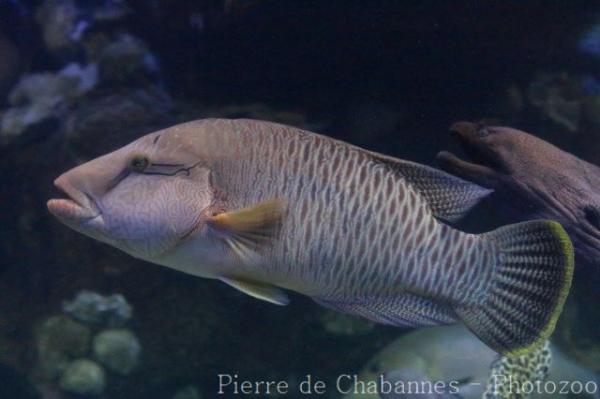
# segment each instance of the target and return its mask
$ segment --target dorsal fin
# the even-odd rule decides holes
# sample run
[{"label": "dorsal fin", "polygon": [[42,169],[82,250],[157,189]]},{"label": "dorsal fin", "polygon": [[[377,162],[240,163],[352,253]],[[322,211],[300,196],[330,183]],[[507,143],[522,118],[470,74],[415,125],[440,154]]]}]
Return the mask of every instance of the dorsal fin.
[{"label": "dorsal fin", "polygon": [[469,212],[474,206],[493,191],[449,174],[438,169],[412,162],[384,156],[377,154],[373,154],[376,160],[386,164],[395,170],[417,191],[425,198],[435,217],[450,222],[456,222]]}]

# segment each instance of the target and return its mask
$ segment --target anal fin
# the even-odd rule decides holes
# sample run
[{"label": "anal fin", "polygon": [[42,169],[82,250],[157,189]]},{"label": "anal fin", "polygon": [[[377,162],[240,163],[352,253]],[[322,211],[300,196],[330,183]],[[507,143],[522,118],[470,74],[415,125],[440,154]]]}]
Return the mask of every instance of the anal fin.
[{"label": "anal fin", "polygon": [[451,308],[422,297],[417,296],[409,293],[403,293],[391,298],[366,298],[349,301],[318,298],[312,298],[318,303],[326,307],[340,312],[352,314],[360,316],[381,324],[391,325],[401,327],[408,327],[429,326],[455,323],[457,320],[455,315]]}]

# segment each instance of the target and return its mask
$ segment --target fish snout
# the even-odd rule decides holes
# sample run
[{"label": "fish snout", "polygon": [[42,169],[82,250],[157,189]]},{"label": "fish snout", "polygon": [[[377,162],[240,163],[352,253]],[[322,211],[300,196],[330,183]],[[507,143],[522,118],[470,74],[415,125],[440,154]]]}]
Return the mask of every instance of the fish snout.
[{"label": "fish snout", "polygon": [[445,171],[467,180],[488,188],[496,188],[498,184],[498,176],[496,170],[500,162],[494,146],[494,140],[490,140],[487,136],[491,134],[491,129],[480,123],[461,121],[453,124],[449,129],[450,133],[455,137],[462,150],[463,154],[462,158],[451,152],[445,151],[441,151],[436,157],[439,165]]},{"label": "fish snout", "polygon": [[50,199],[47,203],[48,210],[56,217],[66,222],[77,223],[81,223],[92,219],[96,217],[101,213],[93,198],[83,190],[77,188],[70,180],[67,172],[56,179],[54,184],[61,192],[65,194],[67,198],[58,198]]},{"label": "fish snout", "polygon": [[485,125],[477,123],[462,121],[452,124],[449,129],[450,133],[464,140],[488,136],[489,132]]},{"label": "fish snout", "polygon": [[482,123],[464,122],[453,123],[448,131],[453,135],[467,157],[476,163],[493,167],[500,163],[501,159],[499,142],[497,138],[495,127],[489,127]]}]

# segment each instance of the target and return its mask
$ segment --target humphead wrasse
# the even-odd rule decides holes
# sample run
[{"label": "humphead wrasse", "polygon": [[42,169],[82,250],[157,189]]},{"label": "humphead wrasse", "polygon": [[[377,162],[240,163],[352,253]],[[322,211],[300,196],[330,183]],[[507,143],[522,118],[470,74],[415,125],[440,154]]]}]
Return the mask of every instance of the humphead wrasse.
[{"label": "humphead wrasse", "polygon": [[213,119],[186,123],[152,133],[120,149],[79,166],[60,176],[55,183],[70,199],[51,199],[47,208],[62,222],[82,233],[116,247],[136,257],[197,276],[218,279],[254,297],[282,305],[289,303],[284,289],[307,295],[322,305],[390,325],[411,326],[446,324],[462,321],[486,344],[502,354],[519,355],[544,342],[553,330],[572,282],[573,252],[569,237],[556,221],[533,221],[507,226],[482,235],[466,234],[444,223],[458,219],[490,191],[430,167],[370,152],[343,142],[287,126],[258,121]]}]

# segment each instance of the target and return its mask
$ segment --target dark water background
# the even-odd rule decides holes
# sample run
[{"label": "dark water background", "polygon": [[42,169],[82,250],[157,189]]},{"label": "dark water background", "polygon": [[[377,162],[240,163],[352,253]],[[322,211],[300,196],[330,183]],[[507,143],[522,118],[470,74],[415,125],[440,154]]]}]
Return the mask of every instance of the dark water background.
[{"label": "dark water background", "polygon": [[[133,306],[135,316],[129,327],[138,335],[143,351],[140,367],[128,376],[108,376],[105,398],[171,398],[178,388],[195,384],[207,399],[215,397],[216,373],[237,373],[248,379],[295,379],[310,373],[327,381],[342,372],[356,373],[375,352],[401,333],[396,329],[378,326],[366,333],[336,334],[323,327],[324,310],[296,295],[288,308],[274,307],[241,295],[215,282],[197,279],[134,259],[73,232],[49,217],[44,202],[56,192],[51,181],[68,168],[125,144],[140,135],[186,120],[209,116],[266,118],[307,128],[374,150],[431,165],[438,150],[456,147],[446,129],[457,120],[485,120],[514,126],[535,134],[600,166],[600,107],[586,109],[565,122],[531,98],[531,87],[537,85],[573,103],[595,103],[594,79],[600,75],[600,59],[580,47],[581,38],[600,22],[600,4],[581,1],[281,1],[85,0],[70,2],[0,0],[0,104],[3,109],[32,106],[48,86],[38,83],[28,98],[9,102],[9,93],[24,75],[43,72],[55,73],[72,62],[100,65],[100,78],[93,88],[72,98],[58,90],[52,97],[59,97],[44,117],[11,136],[3,135],[0,151],[0,362],[1,389],[15,389],[5,397],[36,397],[22,390],[26,375],[47,398],[69,397],[39,375],[39,327],[48,316],[61,313],[61,301],[72,298],[82,289],[92,289],[104,294],[122,293]],[[58,46],[43,39],[50,16],[39,16],[42,3],[51,8],[64,3],[77,13],[57,18],[54,27],[65,26],[70,39]],[[140,41],[121,55],[100,55],[94,48],[119,39],[124,33]],[[470,226],[480,230],[500,223],[484,212]],[[129,10],[122,17],[100,18],[98,10],[118,11],[124,6]],[[593,301],[580,304],[580,313],[598,305]],[[80,39],[72,39],[76,27],[86,26]]]}]

